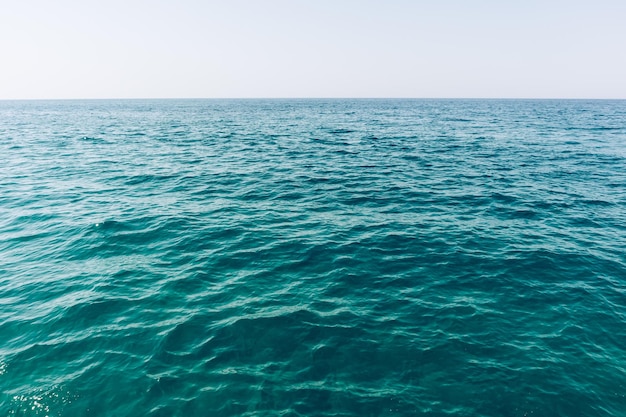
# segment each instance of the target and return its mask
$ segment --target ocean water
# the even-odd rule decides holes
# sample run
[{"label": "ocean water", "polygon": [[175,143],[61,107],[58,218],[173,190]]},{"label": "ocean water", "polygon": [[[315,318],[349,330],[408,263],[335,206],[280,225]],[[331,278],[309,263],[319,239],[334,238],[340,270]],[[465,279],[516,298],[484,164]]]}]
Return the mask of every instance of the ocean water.
[{"label": "ocean water", "polygon": [[0,101],[0,416],[494,416],[626,416],[626,101],[494,100],[116,100],[107,101]]}]

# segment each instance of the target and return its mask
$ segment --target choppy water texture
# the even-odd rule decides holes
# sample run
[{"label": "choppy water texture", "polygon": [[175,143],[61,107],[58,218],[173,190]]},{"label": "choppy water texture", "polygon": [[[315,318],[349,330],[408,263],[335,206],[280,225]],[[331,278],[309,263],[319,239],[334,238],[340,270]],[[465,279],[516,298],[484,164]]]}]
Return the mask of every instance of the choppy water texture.
[{"label": "choppy water texture", "polygon": [[0,102],[0,416],[626,416],[626,101],[315,100]]}]

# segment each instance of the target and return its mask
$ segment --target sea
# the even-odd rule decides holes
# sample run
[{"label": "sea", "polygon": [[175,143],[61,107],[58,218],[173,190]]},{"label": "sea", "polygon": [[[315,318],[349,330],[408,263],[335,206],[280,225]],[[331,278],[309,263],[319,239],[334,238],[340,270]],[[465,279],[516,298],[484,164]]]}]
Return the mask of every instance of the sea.
[{"label": "sea", "polygon": [[346,99],[190,100],[108,100],[0,101],[0,416],[307,417],[449,416],[524,417],[559,416],[626,417],[626,100],[481,100]]}]

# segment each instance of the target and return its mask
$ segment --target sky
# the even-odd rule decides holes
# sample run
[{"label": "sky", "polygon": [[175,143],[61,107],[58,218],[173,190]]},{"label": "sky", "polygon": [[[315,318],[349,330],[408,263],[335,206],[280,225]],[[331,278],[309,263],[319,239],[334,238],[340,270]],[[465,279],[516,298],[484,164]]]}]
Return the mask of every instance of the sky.
[{"label": "sky", "polygon": [[433,98],[626,98],[626,0],[533,0],[517,1],[495,0],[56,0],[0,0],[0,99],[133,98],[400,97]]}]

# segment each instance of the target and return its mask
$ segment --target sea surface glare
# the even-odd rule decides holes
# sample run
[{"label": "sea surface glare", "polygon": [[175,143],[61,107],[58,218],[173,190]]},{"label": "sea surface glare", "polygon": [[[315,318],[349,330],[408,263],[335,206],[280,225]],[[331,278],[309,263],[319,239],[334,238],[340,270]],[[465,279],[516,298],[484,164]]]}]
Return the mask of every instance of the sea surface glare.
[{"label": "sea surface glare", "polygon": [[485,417],[626,416],[626,101],[416,100],[107,100],[99,101],[0,101],[0,416],[164,416],[285,416],[481,416]]}]

